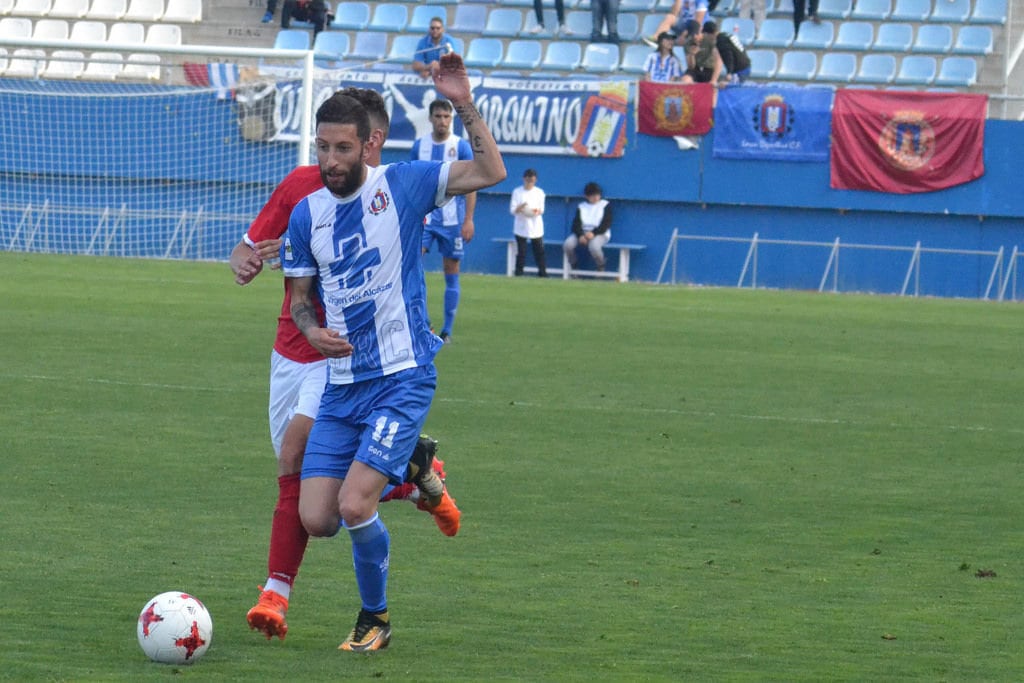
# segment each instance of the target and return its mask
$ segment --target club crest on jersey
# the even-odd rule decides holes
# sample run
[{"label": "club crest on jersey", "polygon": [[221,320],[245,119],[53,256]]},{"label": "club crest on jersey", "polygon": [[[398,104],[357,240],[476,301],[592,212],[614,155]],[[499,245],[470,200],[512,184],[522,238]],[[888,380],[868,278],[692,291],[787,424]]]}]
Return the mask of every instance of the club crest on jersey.
[{"label": "club crest on jersey", "polygon": [[391,203],[388,194],[382,189],[378,189],[370,203],[368,209],[371,214],[378,215],[386,211]]}]

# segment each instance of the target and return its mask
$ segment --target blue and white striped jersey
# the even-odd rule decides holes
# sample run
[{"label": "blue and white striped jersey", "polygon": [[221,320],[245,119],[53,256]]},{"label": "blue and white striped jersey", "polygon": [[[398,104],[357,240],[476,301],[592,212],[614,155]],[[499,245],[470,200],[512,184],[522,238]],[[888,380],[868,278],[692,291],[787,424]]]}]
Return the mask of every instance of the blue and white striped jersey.
[{"label": "blue and white striped jersey", "polygon": [[[473,153],[468,141],[451,133],[446,141],[439,143],[434,142],[430,134],[417,139],[414,143],[411,152],[411,159],[441,161],[470,160],[474,158]],[[427,218],[427,224],[433,227],[454,226],[461,228],[465,220],[466,208],[465,196],[460,195],[455,197],[451,202],[432,211]]]},{"label": "blue and white striped jersey", "polygon": [[430,363],[443,344],[430,330],[427,318],[425,281],[421,255],[423,216],[446,201],[449,164],[413,161],[367,169],[367,179],[358,192],[341,200],[324,187],[303,199],[292,212],[282,251],[283,272],[286,277],[317,277],[326,315],[326,326],[346,336],[354,348],[352,357],[328,360],[328,384],[350,384]]}]

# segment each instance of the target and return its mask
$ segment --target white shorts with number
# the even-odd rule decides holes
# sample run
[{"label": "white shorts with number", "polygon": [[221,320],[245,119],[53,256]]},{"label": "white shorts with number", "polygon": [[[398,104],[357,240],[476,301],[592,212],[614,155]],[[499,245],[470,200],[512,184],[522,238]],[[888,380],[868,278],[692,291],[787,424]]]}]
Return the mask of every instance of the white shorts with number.
[{"label": "white shorts with number", "polygon": [[309,363],[300,363],[286,358],[276,351],[272,351],[271,362],[269,404],[269,421],[271,438],[275,453],[279,458],[284,434],[289,423],[295,414],[307,416],[312,419],[316,417],[326,382],[326,360]]}]

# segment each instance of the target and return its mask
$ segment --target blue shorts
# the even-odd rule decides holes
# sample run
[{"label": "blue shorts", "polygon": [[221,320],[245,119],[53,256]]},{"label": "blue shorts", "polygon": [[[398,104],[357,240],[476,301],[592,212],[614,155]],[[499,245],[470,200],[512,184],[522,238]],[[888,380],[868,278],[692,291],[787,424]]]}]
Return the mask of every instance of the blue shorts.
[{"label": "blue shorts", "polygon": [[341,385],[328,384],[324,392],[318,413],[308,439],[302,467],[302,479],[317,477],[344,479],[353,461],[359,461],[384,474],[394,485],[404,482],[407,466],[425,422],[436,388],[436,368],[431,364],[400,371],[391,375],[353,384]]},{"label": "blue shorts", "polygon": [[450,226],[434,226],[427,224],[424,228],[422,239],[422,250],[428,253],[436,240],[438,247],[438,251],[443,257],[454,260],[461,260],[464,255],[464,247],[461,235],[461,226],[456,225]]}]

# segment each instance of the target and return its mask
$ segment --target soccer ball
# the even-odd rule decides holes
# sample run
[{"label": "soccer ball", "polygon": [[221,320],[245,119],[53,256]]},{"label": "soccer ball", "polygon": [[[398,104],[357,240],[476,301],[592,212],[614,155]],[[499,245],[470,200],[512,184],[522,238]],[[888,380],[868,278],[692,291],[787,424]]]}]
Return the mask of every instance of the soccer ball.
[{"label": "soccer ball", "polygon": [[200,658],[207,650],[212,638],[212,619],[204,605],[198,599],[186,593],[173,591],[159,594],[148,601],[138,618],[137,631],[138,642],[146,655],[153,661],[170,664],[191,664]]}]

